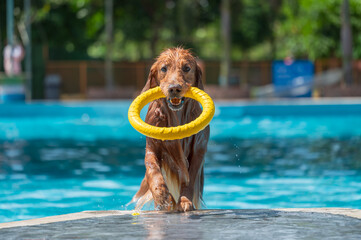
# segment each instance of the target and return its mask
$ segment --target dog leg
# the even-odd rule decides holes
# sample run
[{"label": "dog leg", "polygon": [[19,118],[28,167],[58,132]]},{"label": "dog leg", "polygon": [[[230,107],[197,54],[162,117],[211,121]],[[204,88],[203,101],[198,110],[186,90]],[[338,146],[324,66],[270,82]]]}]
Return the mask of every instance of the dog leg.
[{"label": "dog leg", "polygon": [[203,172],[204,156],[206,151],[206,147],[202,147],[204,148],[199,148],[194,151],[198,154],[193,153],[189,159],[189,175],[190,179],[189,184],[182,184],[180,194],[179,200],[177,206],[177,210],[187,212],[185,211],[190,211],[195,209],[199,209],[201,206],[202,197],[203,193],[203,179],[204,177]]},{"label": "dog leg", "polygon": [[147,152],[145,157],[146,175],[148,183],[149,188],[153,196],[154,201],[156,210],[167,210],[169,211],[175,209],[175,201],[169,191],[166,184],[162,174],[158,159],[155,154],[151,152]]}]

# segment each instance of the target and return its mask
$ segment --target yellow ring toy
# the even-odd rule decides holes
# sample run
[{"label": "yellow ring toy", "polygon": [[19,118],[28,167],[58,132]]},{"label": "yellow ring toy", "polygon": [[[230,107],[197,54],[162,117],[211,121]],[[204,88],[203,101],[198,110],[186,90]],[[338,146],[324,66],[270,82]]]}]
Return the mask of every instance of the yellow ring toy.
[{"label": "yellow ring toy", "polygon": [[140,112],[143,107],[150,102],[160,98],[164,98],[166,96],[161,91],[160,87],[155,87],[143,93],[136,98],[132,103],[129,108],[128,114],[128,118],[132,126],[139,132],[149,137],[162,140],[172,140],[185,138],[193,135],[199,132],[205,128],[210,122],[213,117],[215,110],[214,104],[211,98],[203,91],[195,87],[191,87],[189,91],[185,95],[185,97],[191,98],[201,103],[203,110],[200,116],[196,119],[187,124],[175,127],[156,127],[146,123],[140,118]]}]

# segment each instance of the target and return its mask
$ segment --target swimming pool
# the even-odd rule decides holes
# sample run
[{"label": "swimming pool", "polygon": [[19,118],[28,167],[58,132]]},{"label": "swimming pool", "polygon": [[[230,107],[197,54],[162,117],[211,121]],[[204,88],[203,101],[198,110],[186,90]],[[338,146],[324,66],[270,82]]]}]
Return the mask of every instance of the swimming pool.
[{"label": "swimming pool", "polygon": [[[294,100],[296,101],[252,102],[216,102],[216,115],[211,124],[211,138],[206,157],[204,198],[207,208],[282,208],[305,207],[340,207],[361,208],[361,100],[314,101],[310,100]],[[126,113],[131,101],[97,102],[37,102],[30,104],[12,104],[0,105],[0,222],[6,222],[88,210],[126,209],[126,205],[137,190],[144,174],[144,158],[145,138],[134,130],[128,122]]]}]

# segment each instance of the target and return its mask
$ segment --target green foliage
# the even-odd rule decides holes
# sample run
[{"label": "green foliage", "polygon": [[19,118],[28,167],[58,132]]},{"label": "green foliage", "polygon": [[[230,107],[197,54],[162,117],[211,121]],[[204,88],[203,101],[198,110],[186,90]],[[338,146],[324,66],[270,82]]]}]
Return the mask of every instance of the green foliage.
[{"label": "green foliage", "polygon": [[232,8],[232,35],[234,46],[240,47],[243,51],[249,49],[254,46],[258,45],[268,39],[271,32],[271,26],[268,20],[268,4],[265,4],[265,1],[261,0],[246,0],[242,1],[234,2]]},{"label": "green foliage", "polygon": [[[247,59],[255,60],[281,58],[291,55],[297,58],[312,58],[341,57],[340,46],[340,29],[341,25],[340,10],[341,0],[231,0],[232,59],[236,60]],[[156,56],[163,48],[180,45],[190,48],[203,59],[219,59],[222,51],[220,40],[220,0],[114,0],[114,29],[113,36],[114,40],[112,56],[114,60],[129,60],[150,59]],[[104,0],[40,0],[32,2],[33,11],[32,18],[33,43],[49,46],[49,58],[54,59],[92,59],[103,58],[106,52],[104,10]],[[353,33],[353,53],[355,58],[361,58],[361,0],[350,0],[351,21]],[[5,13],[5,1],[0,1],[0,45],[3,45],[6,37]],[[16,23],[22,21],[22,0],[15,0],[15,6],[19,13],[16,17]]]},{"label": "green foliage", "polygon": [[94,10],[96,4],[90,5],[88,1],[45,0],[43,1],[37,1],[32,5],[36,10],[34,13],[32,27],[32,34],[33,42],[36,43],[46,44],[49,48],[49,59],[88,59],[89,57],[87,50],[90,45],[94,42],[94,37],[98,37],[94,31],[93,26],[98,27],[94,23],[90,28],[87,16]]},{"label": "green foliage", "polygon": [[[337,0],[325,0],[321,1],[307,0],[298,1],[294,0],[284,1],[281,12],[282,19],[276,23],[275,29],[277,44],[282,47],[277,53],[277,57],[282,58],[288,55],[292,55],[297,58],[308,58],[313,59],[331,57],[341,57],[340,37],[341,23],[340,11],[341,1]],[[358,0],[350,0],[351,21],[354,35],[354,57],[361,57],[358,42],[361,37],[360,32],[361,27],[359,19],[361,18],[361,2]]]}]

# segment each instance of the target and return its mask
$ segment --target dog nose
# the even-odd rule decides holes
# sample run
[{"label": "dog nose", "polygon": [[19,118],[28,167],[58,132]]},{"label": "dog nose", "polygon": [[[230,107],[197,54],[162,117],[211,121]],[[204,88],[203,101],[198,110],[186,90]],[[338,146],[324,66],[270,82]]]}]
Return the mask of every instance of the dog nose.
[{"label": "dog nose", "polygon": [[176,94],[181,92],[182,88],[183,87],[179,84],[171,84],[170,86],[169,84],[168,90],[170,94]]}]

